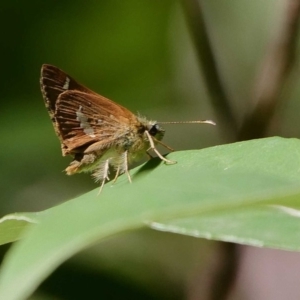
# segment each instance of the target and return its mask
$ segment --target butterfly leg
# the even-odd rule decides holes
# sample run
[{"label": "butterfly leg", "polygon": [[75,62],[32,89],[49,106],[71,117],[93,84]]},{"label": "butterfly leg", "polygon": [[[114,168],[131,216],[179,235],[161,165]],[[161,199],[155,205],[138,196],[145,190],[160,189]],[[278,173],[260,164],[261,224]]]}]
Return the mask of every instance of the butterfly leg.
[{"label": "butterfly leg", "polygon": [[120,166],[118,166],[116,172],[116,174],[113,180],[113,185],[115,183],[120,173]]},{"label": "butterfly leg", "polygon": [[129,182],[132,183],[131,177],[128,168],[128,153],[126,150],[122,155],[122,157],[117,167],[116,174],[113,180],[113,183],[115,183],[120,173],[126,173],[128,178]]},{"label": "butterfly leg", "polygon": [[124,153],[124,165],[123,167],[124,171],[127,175],[129,182],[132,183],[132,181],[128,168],[128,153],[126,150]]},{"label": "butterfly leg", "polygon": [[109,159],[107,159],[104,163],[102,173],[102,180],[101,185],[99,190],[98,195],[100,194],[102,190],[106,180],[109,180],[108,173],[109,175]]},{"label": "butterfly leg", "polygon": [[149,154],[148,152],[149,150],[153,150],[159,158],[167,164],[174,164],[177,162],[175,161],[169,160],[162,156],[158,150],[156,148],[152,138],[148,131],[146,130],[145,132],[148,138],[150,144],[150,148],[147,151],[148,155]]}]

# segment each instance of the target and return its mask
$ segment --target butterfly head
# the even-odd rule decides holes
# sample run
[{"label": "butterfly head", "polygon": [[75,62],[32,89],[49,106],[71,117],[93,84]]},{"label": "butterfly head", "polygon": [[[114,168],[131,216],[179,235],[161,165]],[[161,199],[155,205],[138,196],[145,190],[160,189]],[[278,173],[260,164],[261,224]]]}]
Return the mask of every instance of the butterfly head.
[{"label": "butterfly head", "polygon": [[139,129],[138,131],[142,134],[144,134],[146,130],[152,138],[153,137],[154,139],[159,141],[163,139],[165,132],[165,130],[159,125],[157,121],[150,121],[145,118],[141,116],[137,116],[137,117],[139,124]]},{"label": "butterfly head", "polygon": [[147,130],[151,136],[155,138],[157,140],[162,140],[163,137],[165,133],[165,130],[155,122],[149,122],[147,125]]}]

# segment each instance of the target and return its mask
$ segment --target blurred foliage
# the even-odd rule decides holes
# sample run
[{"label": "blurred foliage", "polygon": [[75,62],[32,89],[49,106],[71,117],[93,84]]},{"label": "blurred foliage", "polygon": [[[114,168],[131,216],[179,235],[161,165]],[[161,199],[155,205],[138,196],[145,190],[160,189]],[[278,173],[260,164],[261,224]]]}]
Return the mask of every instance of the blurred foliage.
[{"label": "blurred foliage", "polygon": [[[55,135],[41,96],[39,85],[39,74],[42,63],[50,63],[58,66],[86,85],[98,92],[122,104],[135,112],[139,112],[151,118],[163,120],[177,120],[211,118],[211,113],[202,112],[203,103],[197,103],[199,111],[190,116],[189,110],[193,109],[194,102],[202,95],[194,95],[194,101],[176,93],[173,77],[174,69],[172,62],[173,51],[170,42],[170,24],[173,20],[174,11],[179,11],[178,3],[170,0],[155,4],[150,1],[124,1],[56,2],[46,1],[42,3],[10,2],[5,3],[0,12],[3,24],[2,28],[5,42],[0,52],[3,59],[1,76],[2,106],[2,118],[1,135],[6,146],[1,153],[2,169],[0,181],[3,200],[2,205],[3,213],[26,210],[39,210],[49,207],[53,198],[59,202],[91,189],[94,185],[87,175],[68,178],[62,172],[69,162],[68,158],[61,158],[59,143]],[[192,144],[195,139],[184,138],[188,129],[185,125],[181,128],[169,126],[168,131],[168,143],[177,149],[190,148],[188,141]],[[200,138],[192,147],[202,147],[210,144],[203,136],[204,130],[194,125],[193,132]],[[181,116],[182,108],[188,106],[185,110],[185,114]],[[187,144],[181,143],[182,137]]]},{"label": "blurred foliage", "polygon": [[[40,211],[96,187],[88,175],[65,176],[63,172],[70,159],[61,157],[60,146],[42,99],[39,86],[39,74],[41,65],[46,62],[60,67],[83,84],[132,110],[157,120],[175,120],[214,119],[214,114],[202,79],[202,75],[188,30],[183,9],[179,0],[153,1],[149,0],[53,1],[2,1],[0,11],[2,40],[0,51],[2,69],[0,74],[1,90],[0,132],[2,140],[0,186],[2,194],[0,206],[1,215],[18,211]],[[226,1],[209,0],[201,1],[203,11],[220,73],[238,120],[242,120],[250,105],[251,92],[260,61],[270,38],[281,18],[282,4],[279,0],[255,1],[238,0]],[[165,142],[176,149],[200,148],[228,142],[222,133],[222,124],[218,123],[214,134],[204,126],[168,126]],[[296,81],[299,71],[296,65],[282,96],[286,104],[279,109],[270,135],[299,136],[299,88]],[[151,240],[159,248],[164,246],[159,239]],[[189,251],[189,242],[185,242],[186,249],[180,251]],[[133,248],[139,244],[131,243],[129,236],[129,243]],[[199,246],[199,253],[205,249]],[[126,258],[129,263],[134,258]],[[177,236],[179,245],[182,239]],[[70,299],[63,295],[61,299]]]}]

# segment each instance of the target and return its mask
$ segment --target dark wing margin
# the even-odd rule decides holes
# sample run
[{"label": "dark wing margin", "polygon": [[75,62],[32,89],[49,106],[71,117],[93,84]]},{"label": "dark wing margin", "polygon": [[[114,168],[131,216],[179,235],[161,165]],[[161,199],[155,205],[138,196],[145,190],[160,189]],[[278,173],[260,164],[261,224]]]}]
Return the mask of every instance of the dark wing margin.
[{"label": "dark wing margin", "polygon": [[[60,95],[65,92],[71,90],[76,90],[96,95],[96,93],[75,81],[73,78],[60,69],[54,66],[47,64],[43,64],[41,70],[40,85],[45,104],[48,111],[51,119],[53,123],[54,128],[57,135],[60,140],[61,144],[63,144],[63,139],[59,130],[57,121],[55,115],[57,101]],[[63,149],[63,145],[62,146],[63,155],[67,155]]]},{"label": "dark wing margin", "polygon": [[97,94],[74,80],[74,79],[63,71],[56,67],[48,64],[43,64],[41,71],[41,77],[40,81],[41,89],[46,105],[50,114],[54,114],[56,102],[60,94],[68,90],[76,90],[88,93]]}]

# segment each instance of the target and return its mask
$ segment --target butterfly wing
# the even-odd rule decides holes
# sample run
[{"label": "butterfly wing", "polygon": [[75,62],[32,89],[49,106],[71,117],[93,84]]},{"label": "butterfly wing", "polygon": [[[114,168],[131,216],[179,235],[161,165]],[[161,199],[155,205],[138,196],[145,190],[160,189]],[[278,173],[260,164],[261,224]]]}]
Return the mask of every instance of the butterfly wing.
[{"label": "butterfly wing", "polygon": [[70,76],[65,73],[65,72],[54,66],[46,64],[43,64],[41,71],[41,77],[40,81],[41,89],[45,103],[49,113],[54,126],[54,128],[59,138],[61,138],[57,129],[57,124],[55,118],[56,103],[59,95],[68,90],[76,90],[88,93],[89,94],[97,94],[89,89],[78,83]]},{"label": "butterfly wing", "polygon": [[42,66],[41,77],[41,88],[45,103],[57,134],[61,143],[63,155],[74,154],[81,152],[93,143],[99,143],[103,142],[103,148],[106,144],[107,147],[119,136],[125,133],[123,129],[134,123],[138,123],[136,116],[127,109],[96,93],[77,82],[70,76],[55,66],[45,64]]},{"label": "butterfly wing", "polygon": [[83,150],[96,142],[99,148],[108,148],[120,138],[125,135],[130,130],[131,126],[138,122],[135,115],[125,108],[100,95],[87,93],[78,91],[66,91],[59,96],[57,101],[55,114],[54,116],[57,123],[57,127],[62,140],[62,149],[64,155],[78,152]]}]

